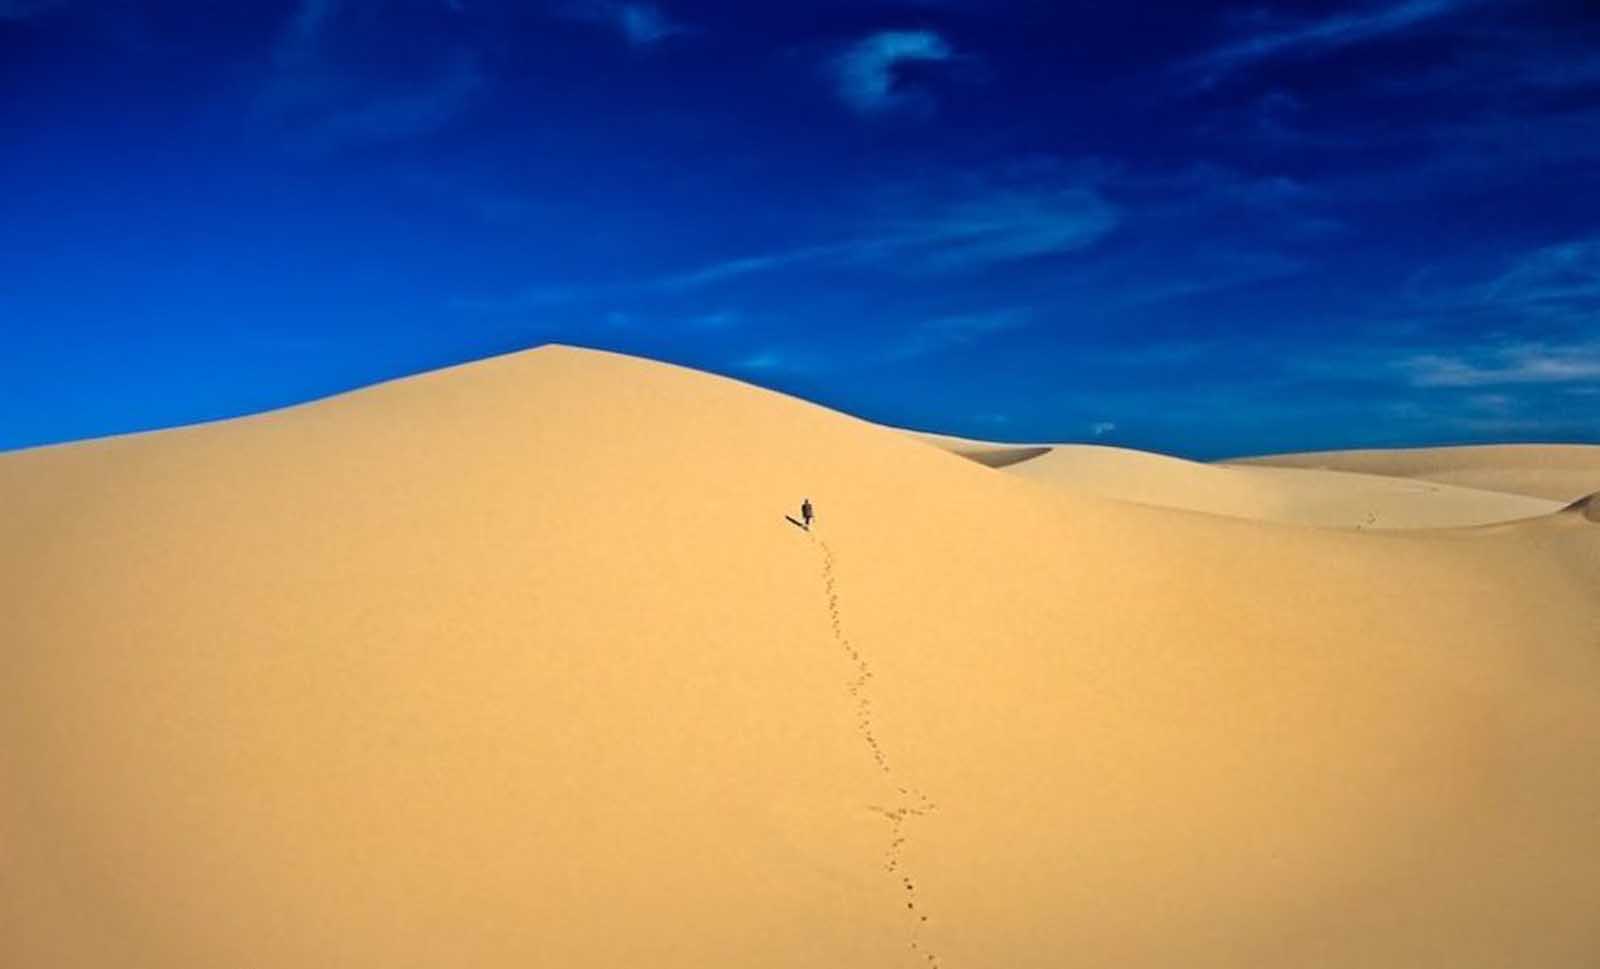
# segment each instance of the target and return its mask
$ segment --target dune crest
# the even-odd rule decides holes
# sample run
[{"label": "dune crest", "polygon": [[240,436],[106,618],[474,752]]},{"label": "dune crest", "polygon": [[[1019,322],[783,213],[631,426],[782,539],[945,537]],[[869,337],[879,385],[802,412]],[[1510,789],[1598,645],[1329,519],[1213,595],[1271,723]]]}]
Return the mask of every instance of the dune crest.
[{"label": "dune crest", "polygon": [[[805,969],[1085,965],[1220,967],[1582,966],[1600,960],[1600,858],[1590,851],[1600,789],[1591,761],[1600,744],[1600,532],[1559,515],[1485,528],[1359,534],[1173,511],[1051,486],[942,453],[901,433],[738,382],[614,354],[545,347],[242,420],[0,456],[0,604],[8,618],[0,711],[0,965],[34,967],[605,967]],[[805,495],[817,506],[810,534],[784,520]]]}]

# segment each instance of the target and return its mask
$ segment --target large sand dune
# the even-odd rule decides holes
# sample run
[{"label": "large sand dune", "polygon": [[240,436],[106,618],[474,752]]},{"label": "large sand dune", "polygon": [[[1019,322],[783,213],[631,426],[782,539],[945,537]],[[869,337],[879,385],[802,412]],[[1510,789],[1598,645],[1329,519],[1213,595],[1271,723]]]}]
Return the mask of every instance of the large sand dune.
[{"label": "large sand dune", "polygon": [[[731,381],[610,354],[547,347],[250,419],[0,456],[0,603],[7,618],[0,695],[0,965],[24,967],[684,967],[1580,967],[1600,964],[1600,773],[1600,528],[1577,508],[1513,524],[1402,532],[1301,528],[1113,501],[960,459],[890,430]],[[805,495],[820,514],[810,534],[783,519]]]}]

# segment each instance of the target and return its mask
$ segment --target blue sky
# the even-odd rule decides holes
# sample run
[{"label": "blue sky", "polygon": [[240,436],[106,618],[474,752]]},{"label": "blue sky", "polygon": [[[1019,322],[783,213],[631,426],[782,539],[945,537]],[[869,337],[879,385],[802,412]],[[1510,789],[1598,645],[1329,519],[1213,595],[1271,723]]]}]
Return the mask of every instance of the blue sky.
[{"label": "blue sky", "polygon": [[1205,458],[1279,450],[1520,440],[1600,441],[1600,16],[1592,2],[1126,3],[987,0],[772,3],[600,0],[289,0],[267,3],[0,0],[0,449],[230,417],[553,340],[641,354],[738,377],[879,421],[993,439],[1095,441]]}]

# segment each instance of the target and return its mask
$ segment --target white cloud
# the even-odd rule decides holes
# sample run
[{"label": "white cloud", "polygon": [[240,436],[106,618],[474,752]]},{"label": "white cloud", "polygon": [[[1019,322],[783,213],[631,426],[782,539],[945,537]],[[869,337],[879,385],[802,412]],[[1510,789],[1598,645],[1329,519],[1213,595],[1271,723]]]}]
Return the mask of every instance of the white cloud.
[{"label": "white cloud", "polygon": [[930,30],[886,31],[871,35],[855,43],[834,59],[830,65],[839,97],[852,109],[864,115],[878,114],[913,105],[926,105],[927,101],[899,87],[896,73],[898,65],[909,62],[939,62],[949,60],[953,55],[952,49],[940,35]]},{"label": "white cloud", "polygon": [[1108,421],[1099,421],[1091,424],[1090,429],[1091,434],[1097,438],[1102,437],[1113,432],[1117,429],[1117,423]]},{"label": "white cloud", "polygon": [[1416,387],[1475,387],[1517,384],[1583,383],[1600,381],[1600,343],[1562,345],[1524,344],[1452,354],[1431,353],[1414,355],[1400,361],[1400,366]]}]

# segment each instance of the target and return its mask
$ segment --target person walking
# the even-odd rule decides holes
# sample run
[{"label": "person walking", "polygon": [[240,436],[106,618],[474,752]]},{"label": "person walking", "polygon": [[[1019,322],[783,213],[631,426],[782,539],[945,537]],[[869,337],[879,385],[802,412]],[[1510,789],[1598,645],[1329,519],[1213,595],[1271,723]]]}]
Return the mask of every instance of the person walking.
[{"label": "person walking", "polygon": [[801,512],[804,528],[809,531],[814,515],[813,506],[808,498],[804,498],[801,507]]}]

